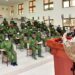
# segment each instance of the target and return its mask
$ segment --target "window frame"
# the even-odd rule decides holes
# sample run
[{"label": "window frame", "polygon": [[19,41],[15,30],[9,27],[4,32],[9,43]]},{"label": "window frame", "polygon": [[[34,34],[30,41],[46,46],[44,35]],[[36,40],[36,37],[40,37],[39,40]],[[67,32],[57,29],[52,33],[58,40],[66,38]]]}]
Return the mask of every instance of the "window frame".
[{"label": "window frame", "polygon": [[[75,7],[75,5],[73,6],[71,5],[71,1],[73,0],[62,0],[62,7],[64,8]],[[68,7],[64,7],[64,3],[65,1],[69,1],[69,6]]]},{"label": "window frame", "polygon": [[[22,3],[20,4],[18,4],[18,15],[22,14],[21,15],[23,14],[24,7],[22,6],[25,4]],[[20,12],[21,10],[21,14]],[[20,7],[22,8],[19,8]]]},{"label": "window frame", "polygon": [[50,19],[50,18],[49,16],[46,20],[45,17],[45,16],[43,16],[43,20],[45,24],[47,20],[50,25],[50,23],[53,24],[50,22],[51,20],[54,21],[54,19]]},{"label": "window frame", "polygon": [[[33,1],[29,1],[29,9],[29,13],[34,13],[36,11],[34,10],[36,7],[36,5],[34,4],[36,0],[31,0]],[[30,6],[31,2],[32,4],[32,6]],[[31,8],[32,10],[33,11],[30,10]]]},{"label": "window frame", "polygon": [[69,22],[69,26],[64,25],[64,21],[63,23],[64,19],[69,19],[70,23],[72,19],[75,19],[75,18],[63,18],[62,21],[63,26],[66,27],[75,27],[75,26],[71,25],[70,24]]},{"label": "window frame", "polygon": [[10,8],[10,15],[13,15],[14,13],[14,6],[10,6],[11,10]]},{"label": "window frame", "polygon": [[[43,0],[43,7],[44,11],[51,10],[53,10],[54,6],[53,8],[50,8],[50,5],[53,4],[53,0],[51,3],[50,0],[48,0],[48,3],[45,3],[45,0]],[[45,6],[48,5],[48,9],[45,9]]]}]

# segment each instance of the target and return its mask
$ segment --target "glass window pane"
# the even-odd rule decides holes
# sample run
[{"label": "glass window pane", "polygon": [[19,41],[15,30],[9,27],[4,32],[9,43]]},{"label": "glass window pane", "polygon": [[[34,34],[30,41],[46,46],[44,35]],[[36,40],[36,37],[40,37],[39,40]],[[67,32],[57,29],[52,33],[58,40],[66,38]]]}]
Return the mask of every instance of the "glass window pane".
[{"label": "glass window pane", "polygon": [[69,7],[69,1],[64,1],[64,7]]},{"label": "glass window pane", "polygon": [[33,6],[33,3],[31,2],[30,1],[29,6]]},{"label": "glass window pane", "polygon": [[70,30],[70,27],[65,27],[66,32],[68,30]]},{"label": "glass window pane", "polygon": [[30,6],[29,4],[30,8],[29,6],[29,12],[31,12],[31,13],[35,11],[35,0],[31,1],[30,2]]},{"label": "glass window pane", "polygon": [[45,9],[48,9],[49,6],[48,5],[44,5]]},{"label": "glass window pane", "polygon": [[54,24],[54,20],[52,19],[50,19],[50,22],[53,26]]},{"label": "glass window pane", "polygon": [[50,4],[49,7],[52,8],[53,8],[53,4]]},{"label": "glass window pane", "polygon": [[47,15],[46,17],[45,15],[44,20],[48,20],[49,19]]},{"label": "glass window pane", "polygon": [[32,14],[33,11],[31,7],[29,10],[29,12],[31,12]]},{"label": "glass window pane", "polygon": [[63,22],[64,26],[69,26],[70,24],[70,20],[68,19],[64,19]]},{"label": "glass window pane", "polygon": [[14,13],[14,7],[12,5],[10,8],[10,15],[12,16]]},{"label": "glass window pane", "polygon": [[71,0],[70,2],[70,6],[75,6],[75,0]]},{"label": "glass window pane", "polygon": [[33,6],[37,5],[36,4],[34,0],[33,2]]},{"label": "glass window pane", "polygon": [[50,0],[50,2],[53,2],[53,0]]},{"label": "glass window pane", "polygon": [[75,26],[75,19],[71,19],[71,26]]},{"label": "glass window pane", "polygon": [[21,9],[21,5],[20,4],[18,9]]},{"label": "glass window pane", "polygon": [[44,3],[48,3],[49,0],[44,0]]},{"label": "glass window pane", "polygon": [[49,20],[45,20],[46,27],[47,26],[49,26]]}]

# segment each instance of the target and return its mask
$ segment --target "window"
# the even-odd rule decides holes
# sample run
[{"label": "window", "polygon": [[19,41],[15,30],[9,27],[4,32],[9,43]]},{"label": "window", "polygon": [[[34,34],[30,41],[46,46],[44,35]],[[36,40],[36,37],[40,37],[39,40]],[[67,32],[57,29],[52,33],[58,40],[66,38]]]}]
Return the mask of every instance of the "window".
[{"label": "window", "polygon": [[70,2],[70,6],[75,6],[75,0],[71,0]]},{"label": "window", "polygon": [[71,26],[69,27],[74,26],[75,26],[75,18],[64,18],[63,21],[63,26],[67,26],[65,27]]},{"label": "window", "polygon": [[63,25],[66,26],[70,26],[70,19],[68,18],[64,18],[63,21]]},{"label": "window", "polygon": [[35,6],[36,8],[35,4],[35,0],[31,0],[33,1],[29,1],[29,11],[30,13],[34,13],[35,11]]},{"label": "window", "polygon": [[54,20],[49,18],[50,17],[43,17],[44,21],[44,23],[48,26],[49,26],[50,22],[53,26]]},{"label": "window", "polygon": [[53,9],[53,0],[46,0],[42,1],[44,2],[44,10],[49,10]]},{"label": "window", "polygon": [[11,6],[10,9],[10,15],[13,16],[14,12],[14,6]]},{"label": "window", "polygon": [[18,13],[19,15],[23,14],[23,10],[24,8],[23,4],[24,3],[18,5]]},{"label": "window", "polygon": [[75,6],[75,0],[63,0],[63,7],[68,7]]},{"label": "window", "polygon": [[75,18],[70,18],[72,17],[66,18],[62,17],[62,24],[66,31],[67,30],[71,28],[71,27],[75,27]]}]

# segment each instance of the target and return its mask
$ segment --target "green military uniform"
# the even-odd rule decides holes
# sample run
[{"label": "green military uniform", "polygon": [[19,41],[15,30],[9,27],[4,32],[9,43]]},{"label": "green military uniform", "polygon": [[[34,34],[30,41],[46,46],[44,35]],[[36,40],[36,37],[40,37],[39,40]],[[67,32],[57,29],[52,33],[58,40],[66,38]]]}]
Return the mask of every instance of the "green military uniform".
[{"label": "green military uniform", "polygon": [[9,27],[8,32],[8,34],[12,35],[16,33],[16,29],[12,27]]},{"label": "green military uniform", "polygon": [[4,34],[0,33],[0,48],[1,50],[1,45],[4,40]]},{"label": "green military uniform", "polygon": [[12,65],[17,65],[17,58],[16,53],[13,48],[13,46],[10,40],[6,40],[2,42],[1,47],[1,48],[6,50],[6,53]]},{"label": "green military uniform", "polygon": [[4,24],[0,24],[0,33],[4,34],[5,30],[5,28]]},{"label": "green military uniform", "polygon": [[37,31],[36,35],[36,39],[39,43],[42,39],[41,38],[41,32],[39,31]]},{"label": "green military uniform", "polygon": [[24,35],[19,33],[15,34],[14,34],[13,38],[14,38],[16,44],[20,44],[19,48],[21,49],[24,48]]},{"label": "green military uniform", "polygon": [[16,22],[12,19],[10,22],[10,24],[14,24]]},{"label": "green military uniform", "polygon": [[33,30],[28,28],[27,34],[28,36],[27,35],[28,39],[29,41],[29,37],[30,39],[31,37]]},{"label": "green military uniform", "polygon": [[1,34],[0,32],[0,42],[4,41],[4,34]]},{"label": "green military uniform", "polygon": [[3,23],[5,27],[8,27],[8,22],[5,17]]},{"label": "green military uniform", "polygon": [[20,35],[20,49],[23,49],[25,45],[24,36],[24,34],[22,32]]},{"label": "green military uniform", "polygon": [[37,32],[37,28],[34,26],[32,26],[32,30],[35,32]]},{"label": "green military uniform", "polygon": [[17,30],[15,31],[19,31],[18,27],[16,22],[12,19],[10,22],[10,25],[15,29]]},{"label": "green military uniform", "polygon": [[15,22],[14,27],[17,33],[18,32],[20,31],[18,25],[17,27],[17,22],[16,24]]},{"label": "green military uniform", "polygon": [[[38,43],[42,41],[41,36],[41,32],[39,30],[36,34],[36,39],[38,42]],[[41,57],[41,44],[38,44],[38,56]]]},{"label": "green military uniform", "polygon": [[2,24],[0,24],[0,47],[1,49],[1,44],[4,40],[4,25]]},{"label": "green military uniform", "polygon": [[29,46],[32,51],[32,56],[35,60],[36,58],[36,52],[37,46],[36,41],[37,43],[36,39],[32,38],[30,38],[30,40],[29,45],[31,46]]},{"label": "green military uniform", "polygon": [[13,36],[16,32],[16,29],[12,27],[9,27],[7,31],[9,39],[11,39],[12,42],[13,40]]},{"label": "green military uniform", "polygon": [[24,42],[23,40],[24,44],[24,47],[27,48],[27,44],[28,38],[27,40],[28,35],[27,37],[28,33],[28,29],[27,28],[23,28],[25,29],[22,29],[22,34],[24,34],[23,38]]},{"label": "green military uniform", "polygon": [[29,36],[30,37],[31,37],[33,30],[34,29],[29,29],[29,34],[28,32]]},{"label": "green military uniform", "polygon": [[[30,46],[30,49],[32,49],[32,56],[35,60],[36,58],[36,50],[38,50],[38,56],[41,57],[41,45],[38,44],[38,41],[41,41],[39,39],[37,40],[35,36],[35,38],[31,37],[33,38],[30,38],[30,44],[29,42]],[[33,35],[33,34],[32,33],[32,35]]]},{"label": "green military uniform", "polygon": [[28,30],[29,29],[26,28],[22,29],[22,33],[25,34],[23,35],[27,37]]}]

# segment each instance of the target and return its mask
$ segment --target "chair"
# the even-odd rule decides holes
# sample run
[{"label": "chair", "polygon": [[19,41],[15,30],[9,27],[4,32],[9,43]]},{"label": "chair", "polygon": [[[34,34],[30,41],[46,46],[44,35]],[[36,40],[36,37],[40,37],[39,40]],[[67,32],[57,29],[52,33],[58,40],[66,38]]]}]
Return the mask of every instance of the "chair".
[{"label": "chair", "polygon": [[21,44],[16,44],[16,49],[19,49],[20,45]]},{"label": "chair", "polygon": [[8,67],[8,60],[9,62],[8,57],[5,50],[4,49],[0,49],[0,50],[2,57],[2,64],[5,63],[7,64]]},{"label": "chair", "polygon": [[29,47],[29,43],[27,43],[27,56],[31,56],[32,55],[32,51]]}]

